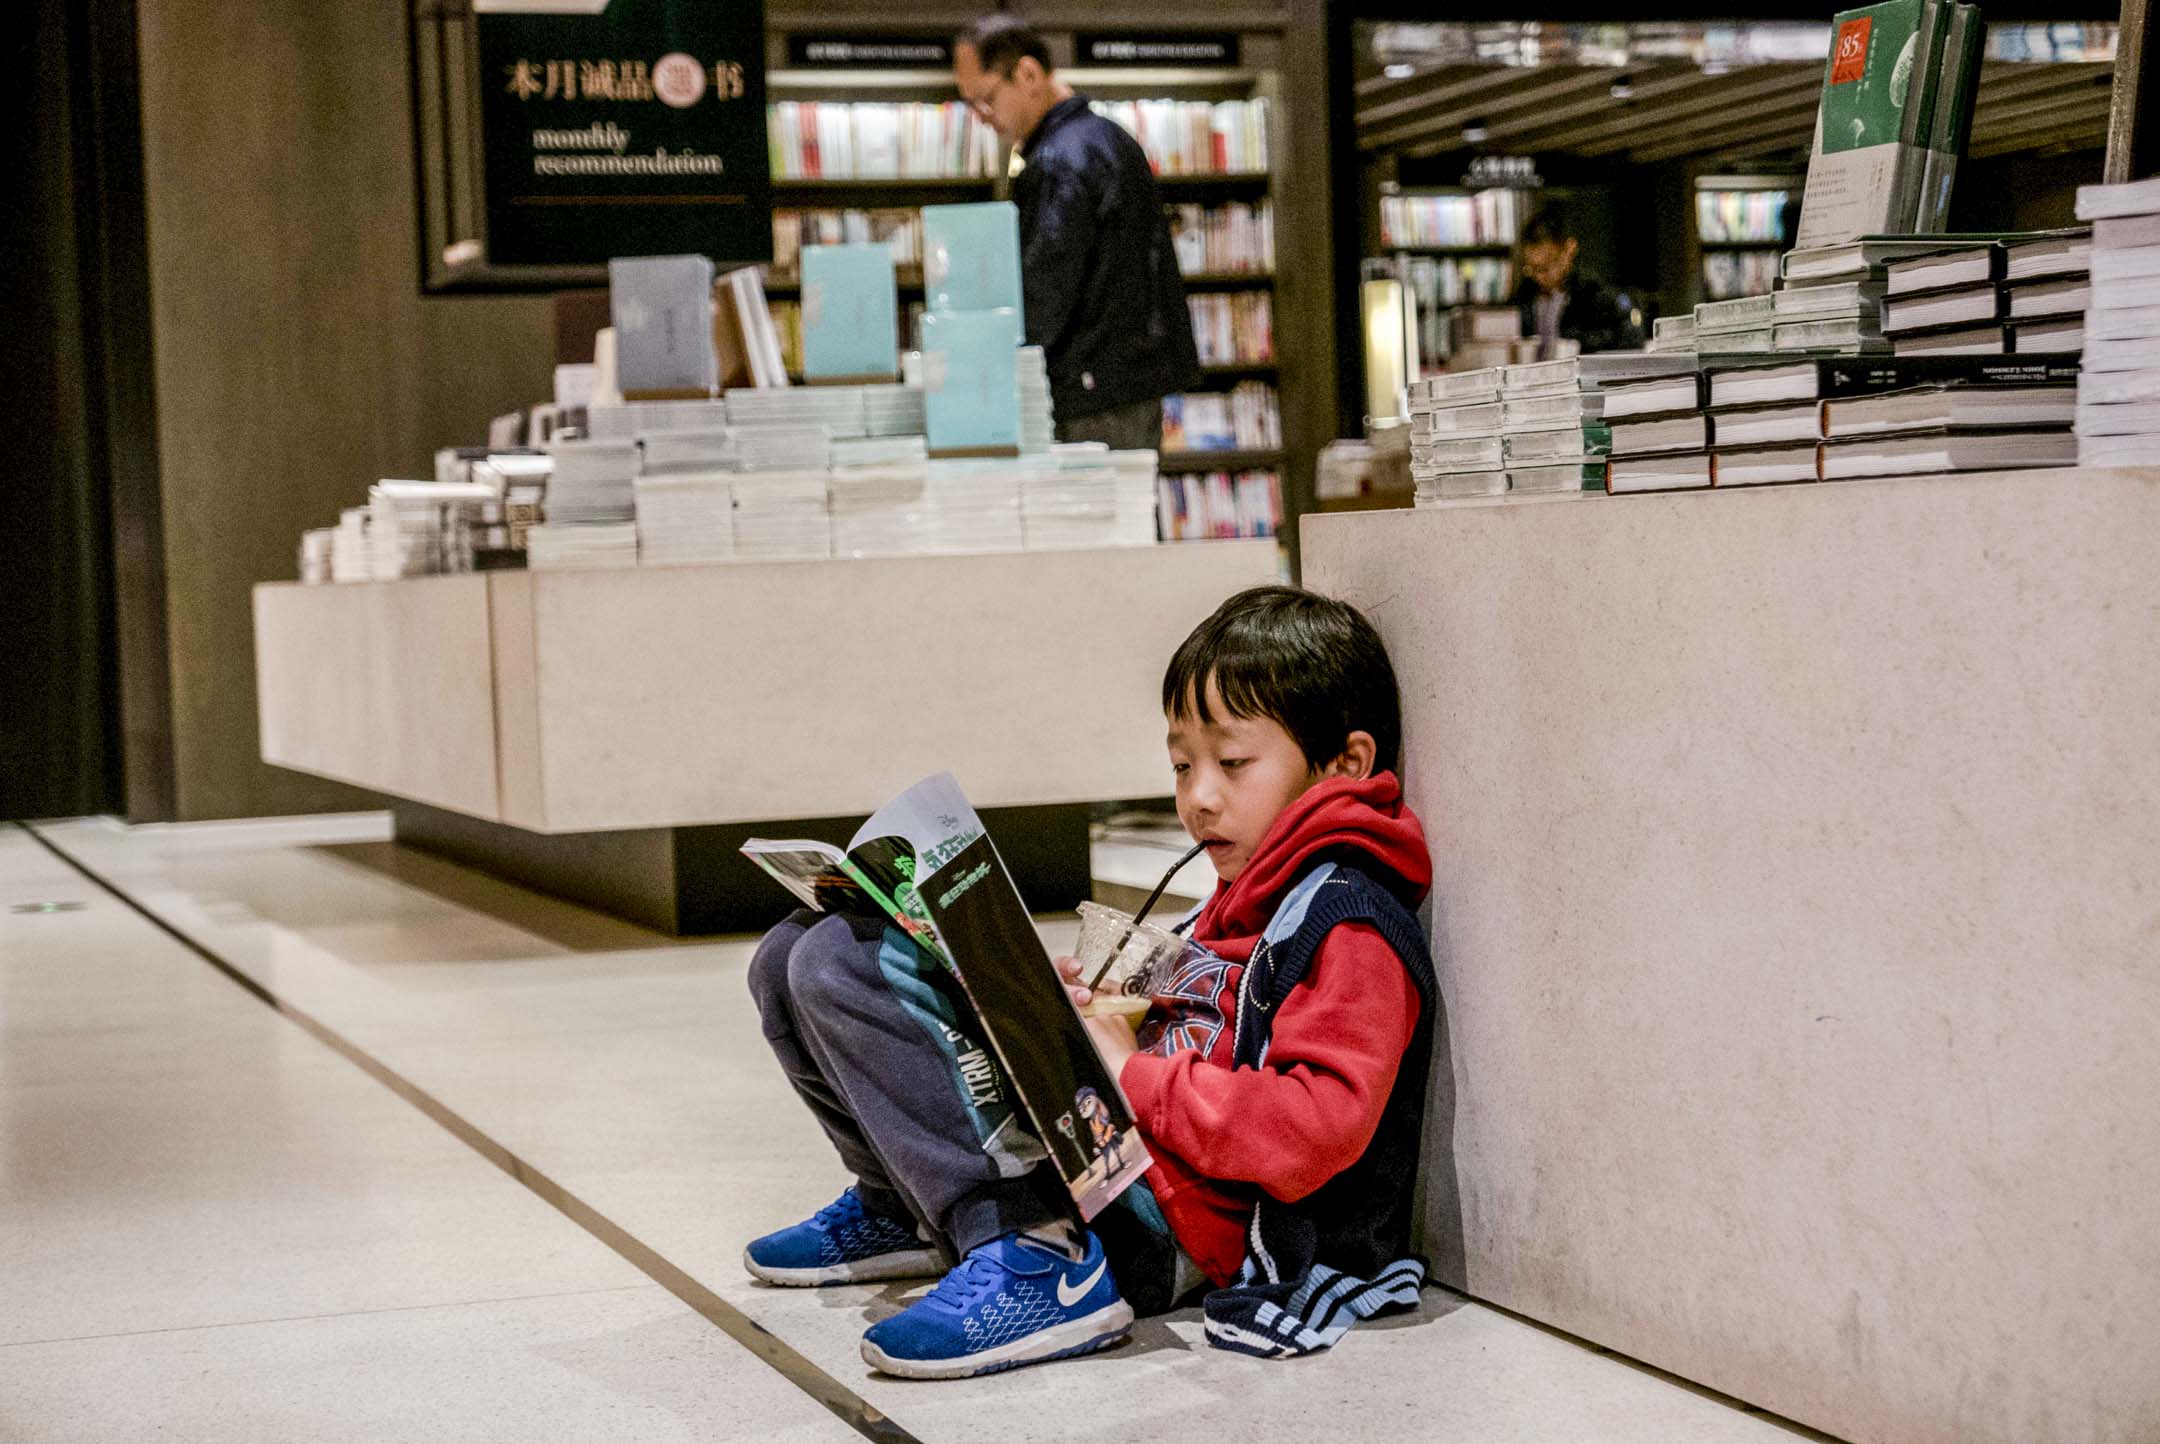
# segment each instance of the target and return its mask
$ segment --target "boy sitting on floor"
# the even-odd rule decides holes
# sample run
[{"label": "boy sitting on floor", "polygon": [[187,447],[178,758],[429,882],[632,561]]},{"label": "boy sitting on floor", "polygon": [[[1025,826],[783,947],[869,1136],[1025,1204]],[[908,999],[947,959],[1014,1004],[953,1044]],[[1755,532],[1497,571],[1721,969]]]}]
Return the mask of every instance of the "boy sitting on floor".
[{"label": "boy sitting on floor", "polygon": [[[1090,1018],[1087,1026],[1127,1095],[1156,1165],[1086,1228],[1073,1221],[1071,1199],[994,1080],[984,1087],[983,1047],[957,986],[896,927],[802,910],[763,938],[749,969],[768,1044],[858,1181],[817,1215],[748,1245],[745,1267],[767,1283],[802,1286],[939,1275],[935,1290],[865,1333],[862,1354],[878,1370],[909,1377],[961,1377],[1093,1351],[1124,1337],[1136,1313],[1166,1312],[1204,1288],[1207,1335],[1216,1346],[1270,1356],[1326,1348],[1361,1317],[1415,1305],[1424,1265],[1407,1254],[1435,1005],[1434,976],[1414,909],[1431,883],[1426,841],[1395,779],[1401,728],[1396,680],[1379,636],[1353,607],[1292,588],[1262,586],[1233,597],[1181,644],[1162,687],[1179,820],[1210,857],[1220,885],[1190,923],[1188,953],[1137,1032],[1122,1018]],[[1060,962],[1076,1004],[1090,1001],[1069,960]]]}]

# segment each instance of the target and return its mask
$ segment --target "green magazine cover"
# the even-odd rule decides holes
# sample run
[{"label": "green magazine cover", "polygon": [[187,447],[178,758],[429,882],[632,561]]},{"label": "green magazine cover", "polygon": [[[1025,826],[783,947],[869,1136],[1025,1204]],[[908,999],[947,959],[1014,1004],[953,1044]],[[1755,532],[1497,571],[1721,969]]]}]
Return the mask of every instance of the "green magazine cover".
[{"label": "green magazine cover", "polygon": [[1941,0],[1885,0],[1836,15],[1796,245],[1803,248],[1840,244],[1866,234],[1909,231],[1918,201],[1925,137],[1916,130],[1941,59],[1940,37],[1948,6]]}]

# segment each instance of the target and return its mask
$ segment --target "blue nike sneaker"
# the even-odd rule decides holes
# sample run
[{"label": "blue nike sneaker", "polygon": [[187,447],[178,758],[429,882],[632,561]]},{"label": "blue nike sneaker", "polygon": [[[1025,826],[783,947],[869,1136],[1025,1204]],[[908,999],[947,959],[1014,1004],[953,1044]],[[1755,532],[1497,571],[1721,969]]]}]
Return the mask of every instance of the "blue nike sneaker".
[{"label": "blue nike sneaker", "polygon": [[939,1252],[919,1238],[913,1221],[870,1212],[865,1207],[855,1187],[850,1187],[835,1201],[805,1221],[752,1241],[744,1251],[744,1267],[755,1277],[777,1286],[806,1287],[937,1276],[944,1264]]},{"label": "blue nike sneaker", "polygon": [[1015,1233],[978,1246],[924,1298],[865,1332],[861,1349],[864,1359],[879,1371],[903,1377],[934,1379],[968,1377],[1090,1352],[1126,1337],[1135,1316],[1110,1275],[1101,1242],[1088,1232],[1086,1256],[1076,1264],[1055,1249]]}]

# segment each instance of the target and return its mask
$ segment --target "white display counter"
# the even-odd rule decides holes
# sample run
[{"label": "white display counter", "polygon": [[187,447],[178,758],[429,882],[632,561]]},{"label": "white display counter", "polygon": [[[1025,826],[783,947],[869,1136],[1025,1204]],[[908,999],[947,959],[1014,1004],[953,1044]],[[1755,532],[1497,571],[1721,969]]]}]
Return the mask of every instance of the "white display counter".
[{"label": "white display counter", "polygon": [[2160,472],[2071,470],[1310,517],[1302,535],[1307,583],[1365,608],[1389,644],[1406,702],[1406,786],[1434,844],[1433,934],[1448,1014],[1451,1066],[1437,1068],[1425,1231],[1441,1278],[1478,1296],[1843,1437],[1907,1444],[2160,1439],[2160,538]]},{"label": "white display counter", "polygon": [[1253,541],[955,557],[482,574],[334,586],[258,585],[254,599],[262,757],[272,763],[370,788],[416,805],[399,813],[474,839],[495,823],[531,838],[860,818],[924,775],[950,769],[982,810],[1058,806],[1169,794],[1158,688],[1175,645],[1227,595],[1277,577],[1276,544]]}]

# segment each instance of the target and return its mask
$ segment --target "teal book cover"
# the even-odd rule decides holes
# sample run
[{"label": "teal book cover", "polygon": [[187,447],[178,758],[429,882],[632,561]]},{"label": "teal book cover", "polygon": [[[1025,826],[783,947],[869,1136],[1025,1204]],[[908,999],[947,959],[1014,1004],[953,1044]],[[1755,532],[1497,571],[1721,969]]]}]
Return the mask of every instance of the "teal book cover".
[{"label": "teal book cover", "polygon": [[922,318],[922,363],[928,445],[932,452],[994,448],[1017,448],[1021,437],[1018,395],[1018,349],[1022,340],[1019,310],[1005,307],[978,311],[929,311]]},{"label": "teal book cover", "polygon": [[922,215],[926,298],[930,311],[979,311],[1022,307],[1019,229],[1016,209],[1009,201],[923,207]]},{"label": "teal book cover", "polygon": [[801,253],[801,307],[804,373],[809,378],[891,377],[897,374],[898,332],[896,276],[891,250],[885,243],[804,246]]}]

